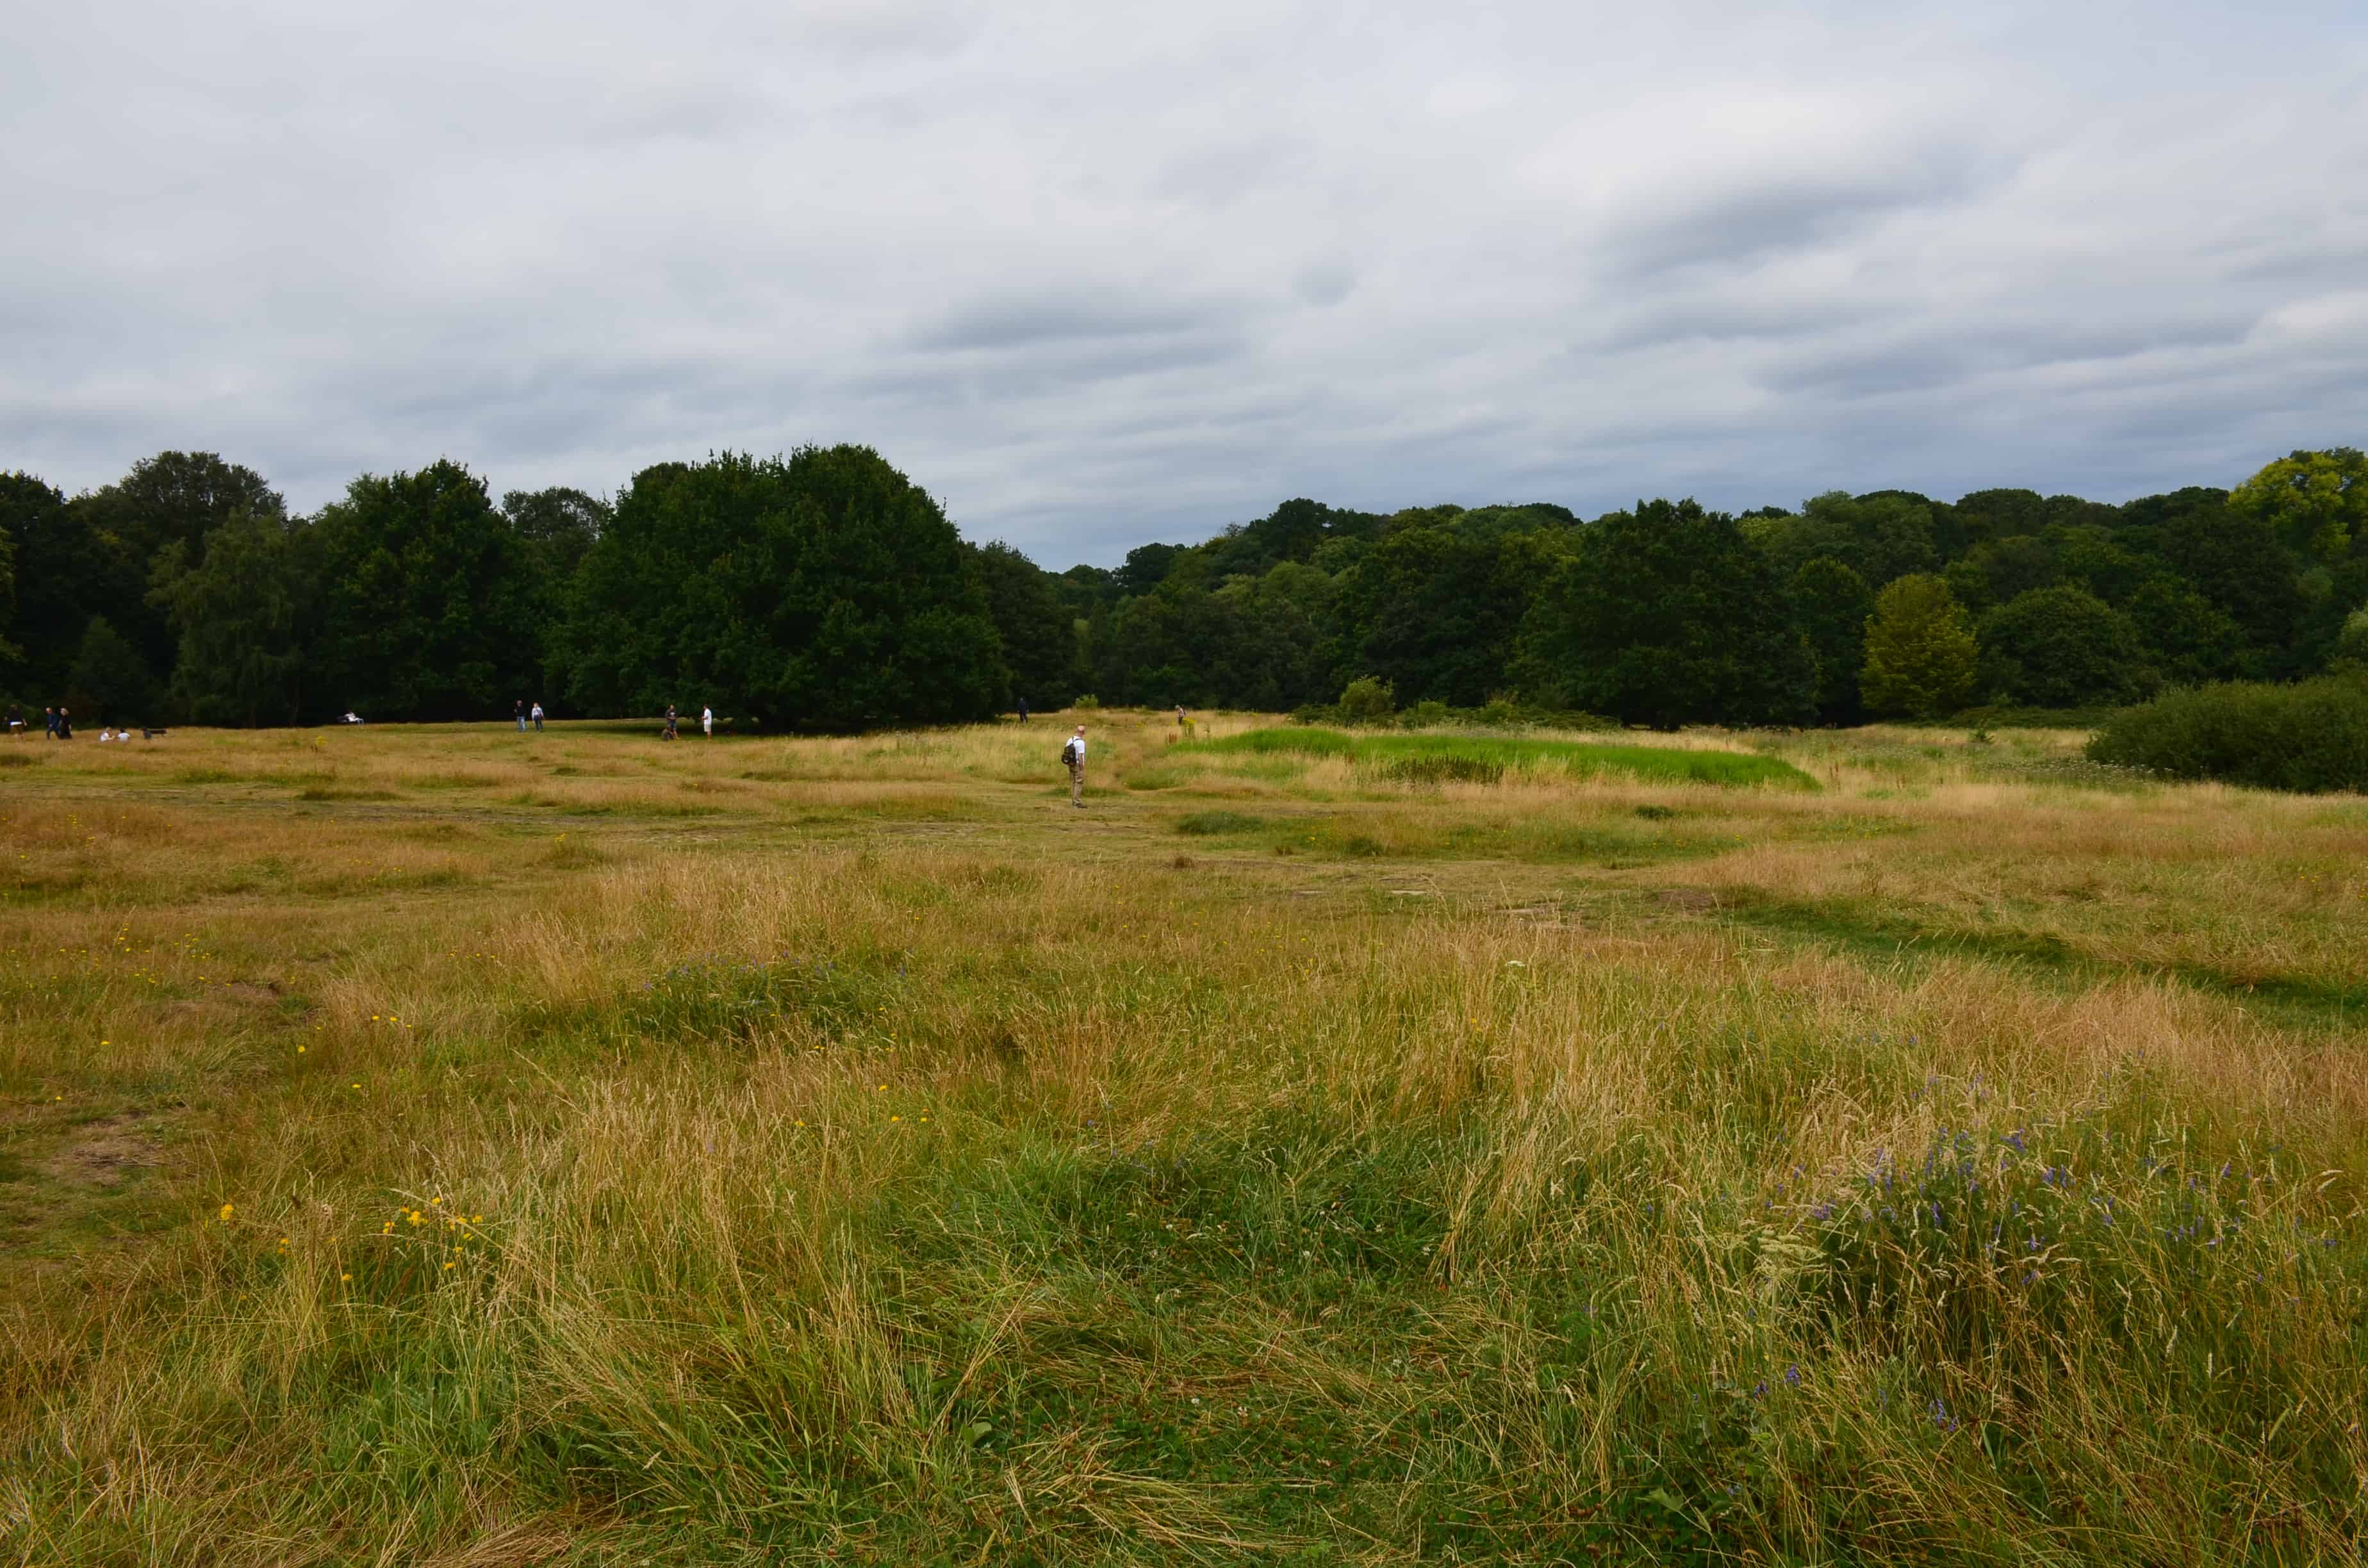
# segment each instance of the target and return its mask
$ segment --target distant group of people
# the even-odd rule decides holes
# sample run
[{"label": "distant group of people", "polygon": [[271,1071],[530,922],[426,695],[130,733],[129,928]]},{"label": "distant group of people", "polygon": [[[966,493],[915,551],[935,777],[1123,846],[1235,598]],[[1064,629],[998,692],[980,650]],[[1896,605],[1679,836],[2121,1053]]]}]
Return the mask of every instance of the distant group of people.
[{"label": "distant group of people", "polygon": [[[43,710],[46,738],[52,740],[72,740],[74,732],[69,710],[65,706],[49,706]],[[12,738],[23,735],[28,730],[21,706],[10,705],[6,721],[7,732]],[[100,743],[128,742],[133,735],[133,727],[107,725],[97,738]],[[165,734],[164,730],[142,726],[137,732],[144,739]]]},{"label": "distant group of people", "polygon": [[538,733],[543,729],[545,713],[539,700],[529,707],[522,699],[515,704],[517,728],[524,733],[529,726]]},{"label": "distant group of people", "polygon": [[[661,738],[666,741],[678,740],[679,716],[677,708],[671,702],[665,710],[663,729]],[[703,705],[700,718],[700,723],[703,735],[712,739],[715,719],[712,707]]]}]

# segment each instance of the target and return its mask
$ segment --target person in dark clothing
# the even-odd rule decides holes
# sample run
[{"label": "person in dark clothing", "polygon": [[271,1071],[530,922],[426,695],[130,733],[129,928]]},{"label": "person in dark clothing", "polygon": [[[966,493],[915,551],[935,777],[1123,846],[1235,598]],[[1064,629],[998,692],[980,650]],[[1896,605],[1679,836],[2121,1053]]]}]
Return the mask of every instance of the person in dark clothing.
[{"label": "person in dark clothing", "polygon": [[45,728],[46,737],[53,740],[58,738],[59,722],[58,710],[53,706],[44,708]]}]

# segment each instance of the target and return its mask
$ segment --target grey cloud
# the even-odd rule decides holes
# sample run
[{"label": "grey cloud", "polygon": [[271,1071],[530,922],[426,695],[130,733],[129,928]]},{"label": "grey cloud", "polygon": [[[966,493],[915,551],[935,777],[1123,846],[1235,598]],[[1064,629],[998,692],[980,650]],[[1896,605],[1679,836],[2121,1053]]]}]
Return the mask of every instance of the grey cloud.
[{"label": "grey cloud", "polygon": [[[1380,509],[1431,499],[1556,499],[1589,514],[1662,492],[1740,506],[1841,487],[2022,484],[2107,497],[2237,476],[2294,445],[2367,438],[2368,337],[2342,301],[2368,251],[2368,120],[2356,114],[2368,17],[2324,0],[2262,0],[2238,26],[2201,0],[2151,7],[2152,55],[2129,64],[2112,17],[2033,6],[1976,17],[1932,0],[1836,12],[1701,0],[1652,11],[1513,0],[1485,18],[1392,0],[1350,16],[1325,0],[1229,0],[1150,10],[1028,0],[697,0],[663,9],[605,0],[370,11],[284,0],[202,7],[124,0],[27,11],[0,76],[0,462],[84,488],[163,447],[211,448],[262,468],[309,507],[357,473],[461,458],[496,484],[612,487],[657,459],[851,438],[880,446],[979,536],[1003,535],[1056,565],[1259,515],[1292,493]],[[2291,62],[2306,50],[2326,80],[2297,93]]]},{"label": "grey cloud", "polygon": [[1722,189],[1668,193],[1617,218],[1600,240],[1599,253],[1616,271],[1632,276],[1683,267],[1743,265],[1777,253],[1837,244],[1896,213],[1963,201],[1991,174],[1974,148],[1941,142],[1896,164],[1886,148],[1871,165],[1774,170]]}]

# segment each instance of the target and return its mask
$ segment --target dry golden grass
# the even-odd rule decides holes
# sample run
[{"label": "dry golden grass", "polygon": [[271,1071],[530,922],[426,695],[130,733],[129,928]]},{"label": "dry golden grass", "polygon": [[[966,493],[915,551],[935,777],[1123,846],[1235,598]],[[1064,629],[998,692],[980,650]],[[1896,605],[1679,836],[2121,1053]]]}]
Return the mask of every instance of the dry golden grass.
[{"label": "dry golden grass", "polygon": [[[11,892],[0,930],[0,1256],[22,1281],[0,1313],[0,1539],[28,1562],[1286,1561],[1914,1560],[2155,1562],[2350,1560],[2363,1506],[2362,930],[2362,804],[2146,785],[2065,767],[2078,737],[1681,736],[1774,750],[1822,780],[1817,793],[1590,779],[1396,787],[1334,762],[1174,753],[1172,721],[1096,714],[1093,809],[1073,813],[1053,757],[1066,719],[923,735],[700,742],[578,727],[175,736],[150,748],[51,747],[0,778]],[[1254,825],[1178,833],[1214,803]]]}]

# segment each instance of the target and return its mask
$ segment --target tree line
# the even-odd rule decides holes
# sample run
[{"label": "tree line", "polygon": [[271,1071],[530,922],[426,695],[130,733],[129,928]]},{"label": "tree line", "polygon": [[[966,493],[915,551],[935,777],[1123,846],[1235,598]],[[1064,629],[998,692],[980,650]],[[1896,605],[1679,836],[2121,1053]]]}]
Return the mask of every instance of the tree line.
[{"label": "tree line", "polygon": [[506,717],[518,700],[584,716],[626,716],[703,703],[774,730],[978,720],[1025,699],[1286,710],[1336,702],[1351,683],[1386,707],[1581,710],[1632,723],[1847,723],[1875,716],[1941,716],[1976,704],[2095,708],[2219,678],[2295,679],[2368,659],[2368,464],[2357,449],[2294,452],[2229,490],[2194,487],[2116,505],[1998,488],[1945,502],[1911,492],[1834,493],[1736,515],[1659,499],[1587,520],[1553,503],[1364,512],[1297,498],[1194,545],[1145,544],[1115,567],[1047,572],[1006,544],[964,541],[936,500],[867,447],[656,464],[610,497],[565,487],[503,494],[455,461],[354,480],[336,502],[299,516],[256,472],[210,453],[160,452],[113,483],[72,497],[28,473],[0,474],[0,692],[31,708],[63,700],[85,722],[305,724],[352,710],[379,721]]}]

